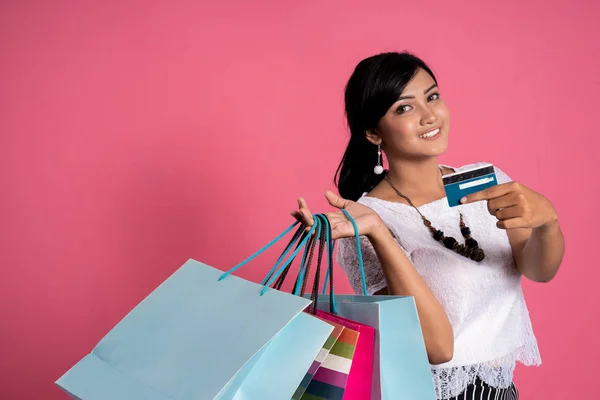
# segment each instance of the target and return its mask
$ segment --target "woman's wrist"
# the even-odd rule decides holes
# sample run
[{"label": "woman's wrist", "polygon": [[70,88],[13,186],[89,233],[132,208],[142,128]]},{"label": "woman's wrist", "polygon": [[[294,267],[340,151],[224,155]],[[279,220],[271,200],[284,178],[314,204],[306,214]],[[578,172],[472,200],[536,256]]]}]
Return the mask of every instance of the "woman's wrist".
[{"label": "woman's wrist", "polygon": [[392,238],[391,233],[385,224],[381,220],[370,232],[365,235],[373,245],[383,242]]}]

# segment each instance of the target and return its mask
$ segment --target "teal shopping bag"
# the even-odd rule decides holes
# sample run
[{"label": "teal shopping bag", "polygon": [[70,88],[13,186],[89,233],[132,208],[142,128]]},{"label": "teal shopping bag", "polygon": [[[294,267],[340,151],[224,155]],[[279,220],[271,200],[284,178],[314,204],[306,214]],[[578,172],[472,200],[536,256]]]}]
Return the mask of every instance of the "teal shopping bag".
[{"label": "teal shopping bag", "polygon": [[[194,260],[189,260],[151,293],[125,317],[96,345],[92,351],[63,375],[56,383],[74,398],[85,400],[130,400],[269,399],[290,399],[332,330],[332,326],[301,311],[311,304],[309,300],[268,288],[265,281],[260,285],[229,274],[257,256],[293,229],[295,224],[250,258],[226,273]],[[277,278],[287,265],[282,256],[270,272],[269,277]]]},{"label": "teal shopping bag", "polygon": [[[329,298],[322,296],[317,299],[317,308],[323,310],[336,309],[338,315],[375,328],[375,344],[371,400],[436,400],[436,395],[421,328],[413,296],[367,296],[359,236],[356,234],[363,288],[363,295],[333,295],[335,303]],[[355,232],[359,232],[353,219],[346,211],[342,210],[353,225]],[[322,292],[326,292],[327,280]]]}]

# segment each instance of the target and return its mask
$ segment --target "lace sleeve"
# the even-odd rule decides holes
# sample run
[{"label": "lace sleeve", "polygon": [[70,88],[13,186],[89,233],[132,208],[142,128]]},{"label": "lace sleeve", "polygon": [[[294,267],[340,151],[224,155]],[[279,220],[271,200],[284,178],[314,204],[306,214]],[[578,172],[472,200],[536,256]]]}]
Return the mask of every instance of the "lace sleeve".
[{"label": "lace sleeve", "polygon": [[[356,238],[352,237],[337,240],[337,256],[336,260],[346,275],[354,292],[359,295],[363,295],[362,284],[362,280],[359,265]],[[380,263],[373,247],[369,240],[364,236],[360,236],[360,242],[363,260],[367,290],[367,295],[371,295],[388,286],[384,276]],[[396,241],[410,260],[410,254]]]}]

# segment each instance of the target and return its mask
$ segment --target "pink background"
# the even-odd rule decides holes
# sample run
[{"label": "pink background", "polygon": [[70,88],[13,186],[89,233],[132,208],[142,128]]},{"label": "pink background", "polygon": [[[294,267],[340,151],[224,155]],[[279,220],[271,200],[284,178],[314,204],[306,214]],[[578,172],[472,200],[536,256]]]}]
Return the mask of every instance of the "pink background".
[{"label": "pink background", "polygon": [[[600,273],[593,252],[598,246],[598,143],[600,5],[599,1],[504,1],[499,5],[483,5],[479,2],[317,1],[300,2],[192,1],[36,1],[3,1],[0,5],[0,226],[0,399],[61,399],[67,397],[52,383],[96,344],[130,309],[190,257],[227,270],[289,226],[296,196],[305,196],[315,212],[328,211],[322,194],[330,183],[347,139],[342,110],[343,86],[358,60],[381,51],[409,49],[426,59],[439,76],[442,92],[452,111],[451,148],[441,161],[456,166],[476,161],[493,161],[515,179],[548,196],[558,209],[567,241],[567,252],[561,272],[550,285],[523,283],[544,361],[542,368],[518,368],[516,377],[523,399],[591,398],[595,392],[600,352],[597,342]],[[242,277],[260,280],[275,259],[273,252],[239,271]],[[338,274],[338,292],[350,291],[345,276]]]}]

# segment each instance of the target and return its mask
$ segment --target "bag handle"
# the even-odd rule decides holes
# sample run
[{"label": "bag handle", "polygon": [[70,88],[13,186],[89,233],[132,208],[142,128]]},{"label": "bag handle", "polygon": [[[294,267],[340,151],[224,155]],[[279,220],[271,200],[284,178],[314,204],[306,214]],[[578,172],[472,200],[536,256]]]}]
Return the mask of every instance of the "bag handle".
[{"label": "bag handle", "polygon": [[[361,275],[362,288],[363,290],[363,295],[367,295],[366,281],[361,246],[360,241],[360,237],[358,233],[358,228],[353,218],[345,209],[340,209],[351,223],[354,229],[354,234],[357,246],[357,250],[359,263],[359,268]],[[333,279],[333,269],[332,265],[333,261],[333,255],[335,247],[336,240],[331,240],[327,239],[331,246],[328,248],[329,254],[329,261],[330,265],[327,272],[322,290],[322,294],[326,294],[327,290],[327,284],[329,280],[331,274],[331,279]],[[333,283],[329,281],[330,285],[330,292],[333,293]],[[325,215],[326,222],[329,227],[328,220]],[[329,234],[331,231],[330,226],[329,228]]]},{"label": "bag handle", "polygon": [[[322,225],[320,235],[318,238],[319,245],[317,268],[315,278],[311,292],[311,299],[313,303],[311,310],[312,314],[316,314],[317,309],[316,306],[319,294],[318,291],[321,274],[320,270],[322,264],[324,247],[327,246],[328,259],[327,272],[327,277],[333,274],[333,242],[330,240],[331,236],[331,228],[327,217],[322,214],[317,214],[313,216],[316,222]],[[305,247],[303,256],[299,271],[292,292],[294,294],[303,297],[305,293],[307,283],[311,268],[315,250],[317,245],[317,236],[313,235],[309,240]],[[273,289],[280,290],[291,267],[292,263],[290,262],[274,284]],[[333,289],[333,281],[330,281],[330,312],[337,315],[337,309]],[[305,230],[306,226],[302,225],[295,234],[298,234]],[[326,294],[326,284],[324,290],[323,294]],[[288,247],[294,242],[293,238]]]},{"label": "bag handle", "polygon": [[[333,257],[335,245],[336,241],[331,238],[332,233],[331,231],[331,227],[329,223],[328,219],[325,215],[325,221],[327,228],[328,255],[328,267],[322,290],[322,294],[326,294],[327,290],[327,284],[329,279],[333,279]],[[333,294],[333,282],[329,282],[330,284],[330,293]]]},{"label": "bag handle", "polygon": [[[307,234],[304,231],[304,227],[300,226],[297,230],[292,238],[276,262],[280,262],[281,259],[283,259],[285,253],[289,248],[293,247],[293,244],[297,242],[300,236]],[[282,273],[277,279],[273,287],[278,290],[280,290],[283,283],[295,258],[287,265],[287,266]],[[297,249],[300,245],[301,241],[296,244]],[[268,279],[270,279],[272,275],[267,275]]]},{"label": "bag handle", "polygon": [[[323,256],[323,252],[325,244],[326,229],[322,229],[318,238],[319,248],[317,262],[313,284],[313,287],[311,291],[311,298],[312,304],[309,308],[309,312],[315,316],[317,311],[318,291],[318,286],[320,278],[321,270],[321,265]],[[304,288],[305,288],[308,275],[308,267],[307,269],[307,274],[305,279],[303,283],[303,291],[301,292],[301,296],[304,296]],[[319,215],[314,217],[321,223],[321,218],[323,218]],[[310,267],[310,264],[307,266]]]},{"label": "bag handle", "polygon": [[[273,289],[280,290],[295,258],[295,256],[277,279],[273,286]],[[305,265],[306,259],[309,255],[309,251],[312,247],[312,238],[310,238],[306,246],[305,245],[300,269]],[[302,224],[296,233],[301,232],[303,236],[302,237],[303,240],[306,237],[307,233],[305,230],[306,226]],[[297,279],[292,290],[292,294],[296,292],[296,288],[299,283]],[[301,243],[297,243],[297,247],[300,247]],[[292,245],[291,241],[288,247]],[[283,254],[279,257],[282,258]],[[312,259],[312,254],[310,256]]]},{"label": "bag handle", "polygon": [[359,264],[359,268],[361,275],[363,295],[367,296],[367,291],[365,274],[363,261],[363,257],[362,253],[358,228],[353,218],[345,209],[340,209],[351,223],[354,229],[354,233],[355,239],[357,245],[357,249]]},{"label": "bag handle", "polygon": [[330,288],[330,313],[337,315],[337,308],[334,294],[333,273],[333,249],[334,243],[332,240],[331,227],[327,216],[323,214],[318,214],[316,217],[322,220],[325,226],[325,230],[323,246],[320,249],[317,271],[310,300],[313,300],[313,314],[316,314],[319,294],[320,270],[320,265],[322,258],[323,248],[325,244],[327,247],[327,259],[328,257],[326,272],[326,276],[322,294],[325,295],[326,291],[327,279],[332,278],[329,280]]},{"label": "bag handle", "polygon": [[[293,294],[301,296],[304,296],[305,288],[308,277],[312,263],[312,259],[313,255],[314,247],[317,247],[315,242],[311,248],[311,252],[308,260],[303,260],[299,272],[297,279],[297,282],[302,282],[301,290],[297,284],[294,288]],[[316,214],[312,216],[316,224],[321,228],[322,223],[322,214]],[[321,241],[323,240],[320,228],[317,234]]]},{"label": "bag handle", "polygon": [[[327,277],[331,276],[333,278],[332,244],[331,237],[331,228],[327,216],[322,214],[320,214],[315,217],[322,220],[325,226],[324,233],[321,237],[321,244],[318,257],[317,268],[313,285],[313,289],[311,294],[312,306],[312,314],[316,315],[317,311],[319,292],[319,285],[321,273],[320,269],[323,256],[324,247],[327,246],[328,259],[327,268]],[[333,279],[329,280],[330,283],[330,313],[337,314],[337,310],[333,288]]]},{"label": "bag handle", "polygon": [[[335,244],[335,241],[331,239],[331,230],[329,222],[326,216],[322,214],[315,214],[313,217],[315,221],[309,232],[303,235],[297,233],[304,230],[306,226],[302,224],[300,229],[296,233],[281,256],[261,283],[264,287],[261,291],[261,297],[268,290],[270,285],[280,276],[293,261],[301,249],[305,246],[317,229],[317,237],[321,236],[322,225],[325,224],[325,241],[328,245],[328,262],[329,266],[326,277],[323,289],[323,294],[325,294],[328,280],[330,284],[330,296],[334,297],[332,277],[333,278],[332,256]],[[267,250],[280,240],[297,226],[301,223],[297,220],[283,232],[260,249],[255,253],[220,276],[218,280],[219,282]],[[367,295],[366,283],[362,253],[358,228],[353,218],[345,209],[341,209],[353,226],[356,240],[360,272],[362,281],[363,295]],[[301,267],[294,289],[294,294],[298,295],[300,287],[298,283],[303,282],[307,273],[304,268]],[[299,242],[291,256],[286,261],[282,263],[283,260],[291,250],[296,242]],[[308,248],[305,248],[303,259],[303,265],[306,258]],[[335,304],[332,300],[331,304]]]},{"label": "bag handle", "polygon": [[[262,296],[268,290],[269,286],[273,284],[273,282],[293,260],[296,256],[300,250],[312,237],[316,228],[318,232],[317,235],[319,235],[321,230],[321,224],[313,224],[313,226],[308,233],[308,235],[302,240],[300,244],[286,263],[282,264],[277,271],[270,279],[266,279],[261,283],[264,287],[261,292]],[[277,263],[272,269],[269,275],[271,275],[273,271],[275,271],[278,266]],[[286,253],[290,250],[288,249],[285,253]]]},{"label": "bag handle", "polygon": [[[305,268],[303,268],[303,277],[300,288],[299,296],[302,297],[305,295],[306,287],[310,273],[310,269],[313,263],[313,259],[315,250],[319,242],[317,237],[313,235],[313,236],[309,242],[310,246],[309,255],[306,261]],[[298,291],[298,287],[295,287],[294,293]],[[318,229],[318,234],[321,235],[321,229]]]},{"label": "bag handle", "polygon": [[[296,284],[294,285],[293,294],[299,296],[303,296],[306,283],[306,279],[308,278],[308,274],[312,260],[315,242],[310,248],[308,260],[307,261],[306,256],[302,261],[298,275],[296,280]],[[316,215],[313,215],[314,222],[313,227],[318,227],[317,236],[320,236],[321,232],[321,223],[320,219],[316,218]]]},{"label": "bag handle", "polygon": [[[306,243],[316,228],[316,223],[304,238],[301,234],[297,240],[301,237],[300,243],[287,261],[279,265],[289,252],[293,246],[289,246],[266,276],[272,281],[280,275],[282,271],[295,257],[300,250]],[[218,279],[219,282],[243,266],[247,264],[255,258],[271,247],[291,231],[292,231],[294,227],[301,223],[297,221],[294,223],[278,236],[272,240],[255,253],[229,270],[222,274]],[[271,283],[263,288],[261,292],[261,297],[265,293]],[[269,279],[264,279],[262,285],[265,285],[265,282]]]},{"label": "bag handle", "polygon": [[[300,268],[304,268],[306,262],[306,258],[308,255],[308,265],[310,265],[312,261],[314,250],[315,245],[316,247],[316,242],[313,235],[309,239],[307,244],[304,249],[304,252]],[[288,272],[291,267],[291,263],[289,263],[272,287],[280,291]],[[292,294],[296,293],[300,283],[298,276],[292,290]],[[300,295],[303,296],[304,292],[304,288],[306,283],[306,277],[302,283],[303,284]]]}]

